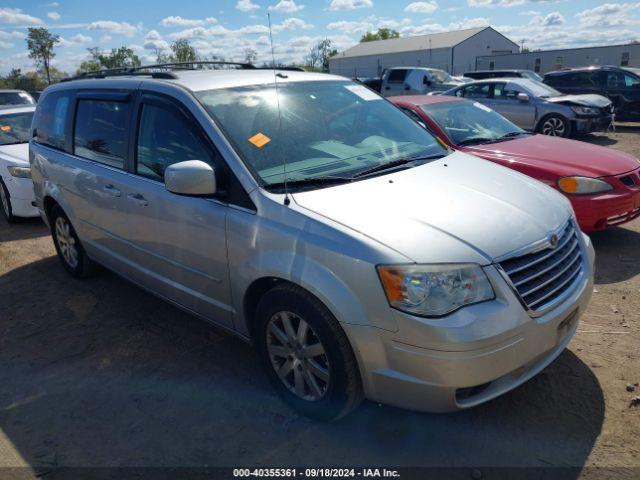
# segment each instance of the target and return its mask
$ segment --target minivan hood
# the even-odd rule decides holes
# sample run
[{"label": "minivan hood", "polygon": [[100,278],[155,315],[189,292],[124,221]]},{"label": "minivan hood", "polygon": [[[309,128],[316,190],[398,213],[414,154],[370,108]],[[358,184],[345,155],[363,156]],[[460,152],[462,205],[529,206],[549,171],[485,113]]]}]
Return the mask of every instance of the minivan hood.
[{"label": "minivan hood", "polygon": [[567,221],[571,207],[563,196],[539,182],[512,170],[461,152],[455,152],[444,158],[424,165],[352,183],[292,195],[297,204],[380,242],[416,262],[427,263],[468,262],[487,264],[495,259],[541,239]]},{"label": "minivan hood", "polygon": [[23,144],[5,145],[0,147],[0,154],[8,160],[15,166],[29,166],[29,143],[21,143]]},{"label": "minivan hood", "polygon": [[609,99],[603,96],[595,94],[584,94],[582,95],[563,95],[555,97],[545,98],[546,101],[553,103],[567,103],[590,107],[594,107],[603,108],[608,106],[612,103]]},{"label": "minivan hood", "polygon": [[580,141],[542,135],[529,135],[507,141],[463,147],[464,151],[488,159],[499,161],[524,164],[539,168],[560,176],[576,175],[592,177],[599,177],[617,175],[631,171],[640,167],[640,162],[634,156],[618,150],[595,145]]}]

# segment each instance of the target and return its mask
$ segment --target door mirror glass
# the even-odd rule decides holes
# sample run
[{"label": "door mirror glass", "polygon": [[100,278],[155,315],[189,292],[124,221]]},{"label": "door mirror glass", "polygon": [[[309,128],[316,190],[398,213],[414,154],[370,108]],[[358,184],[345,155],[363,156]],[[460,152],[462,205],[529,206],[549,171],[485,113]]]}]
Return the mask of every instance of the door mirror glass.
[{"label": "door mirror glass", "polygon": [[172,164],[167,167],[164,173],[165,186],[167,190],[173,193],[184,195],[212,195],[216,193],[217,187],[215,172],[213,168],[208,164],[199,160],[190,160]]},{"label": "door mirror glass", "polygon": [[528,94],[524,93],[519,93],[517,97],[519,101],[525,103],[530,101],[530,98]]},{"label": "door mirror glass", "polygon": [[431,82],[427,76],[424,76],[423,79],[423,84],[428,86],[431,85]]}]

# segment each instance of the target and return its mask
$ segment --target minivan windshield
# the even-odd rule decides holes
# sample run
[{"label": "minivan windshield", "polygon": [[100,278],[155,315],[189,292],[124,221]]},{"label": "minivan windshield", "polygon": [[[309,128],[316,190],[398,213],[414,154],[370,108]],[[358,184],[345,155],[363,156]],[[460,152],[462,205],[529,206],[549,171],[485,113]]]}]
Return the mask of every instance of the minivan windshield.
[{"label": "minivan windshield", "polygon": [[34,112],[30,111],[28,112],[0,115],[0,145],[8,145],[22,143],[27,143],[29,140],[30,127]]},{"label": "minivan windshield", "polygon": [[225,88],[196,92],[196,96],[216,121],[245,163],[262,181],[265,186],[282,184],[285,180],[285,160],[287,182],[319,181],[329,179],[349,181],[370,171],[383,171],[387,163],[391,166],[407,161],[445,156],[448,152],[432,136],[393,105],[364,86],[351,82],[326,80],[301,82],[280,81],[277,88],[272,84]]},{"label": "minivan windshield", "polygon": [[456,145],[461,146],[500,141],[516,138],[527,133],[493,110],[477,102],[467,101],[453,101],[424,105],[420,107],[429,117],[435,121],[438,125]]}]

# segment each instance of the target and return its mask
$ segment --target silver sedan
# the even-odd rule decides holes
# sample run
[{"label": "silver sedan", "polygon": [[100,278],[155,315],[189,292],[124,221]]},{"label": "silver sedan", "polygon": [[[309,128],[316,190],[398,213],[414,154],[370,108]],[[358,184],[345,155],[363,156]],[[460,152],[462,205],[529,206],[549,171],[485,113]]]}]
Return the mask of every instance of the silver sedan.
[{"label": "silver sedan", "polygon": [[552,136],[568,137],[574,134],[583,134],[599,130],[608,130],[614,119],[612,102],[605,97],[598,95],[566,95],[540,82],[522,78],[501,78],[474,82],[448,90],[441,95],[462,97],[474,100],[493,109],[524,129]]}]

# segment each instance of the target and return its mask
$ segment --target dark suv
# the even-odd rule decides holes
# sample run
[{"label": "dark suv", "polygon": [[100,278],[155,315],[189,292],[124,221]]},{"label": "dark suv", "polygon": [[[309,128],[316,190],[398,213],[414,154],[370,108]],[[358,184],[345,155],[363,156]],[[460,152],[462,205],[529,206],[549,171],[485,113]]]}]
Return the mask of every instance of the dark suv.
[{"label": "dark suv", "polygon": [[564,93],[571,94],[598,94],[608,97],[612,102],[615,108],[616,118],[625,121],[640,121],[640,68],[606,67],[590,67],[558,71],[547,73],[544,77],[544,83]]}]

